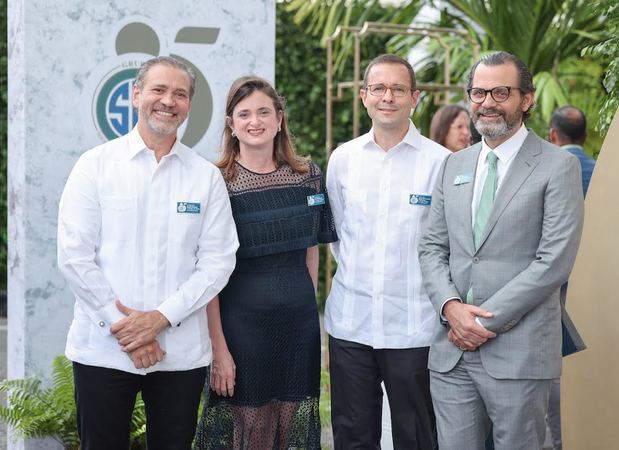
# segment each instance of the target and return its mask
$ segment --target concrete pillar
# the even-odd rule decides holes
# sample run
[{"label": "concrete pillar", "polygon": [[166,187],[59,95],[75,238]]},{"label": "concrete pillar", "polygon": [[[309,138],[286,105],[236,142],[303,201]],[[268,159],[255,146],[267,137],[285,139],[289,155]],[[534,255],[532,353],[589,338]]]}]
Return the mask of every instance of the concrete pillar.
[{"label": "concrete pillar", "polygon": [[[55,245],[58,201],[70,169],[82,152],[105,141],[128,132],[136,122],[130,103],[131,81],[140,64],[154,55],[172,55],[185,61],[196,70],[198,84],[190,118],[181,130],[183,141],[208,158],[215,159],[220,143],[226,94],[231,82],[241,75],[254,74],[274,80],[275,0],[207,0],[94,1],[88,0],[8,0],[9,122],[8,189],[9,193],[8,330],[8,378],[20,378],[34,376],[49,378],[53,358],[63,353],[66,335],[72,316],[73,297],[57,270]],[[34,442],[9,443],[9,448],[54,448],[48,441],[40,445]]]}]

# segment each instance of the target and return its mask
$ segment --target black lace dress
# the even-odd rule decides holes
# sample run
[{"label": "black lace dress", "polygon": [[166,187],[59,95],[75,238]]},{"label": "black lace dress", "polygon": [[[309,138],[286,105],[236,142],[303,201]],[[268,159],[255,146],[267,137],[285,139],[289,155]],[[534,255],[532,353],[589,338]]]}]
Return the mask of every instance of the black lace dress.
[{"label": "black lace dress", "polygon": [[320,345],[319,322],[313,286],[306,264],[307,248],[323,243],[334,242],[337,238],[320,170],[315,164],[309,162],[309,173],[297,174],[286,163],[269,174],[254,173],[238,164],[238,176],[227,184],[240,243],[236,266],[228,284],[220,294],[221,321],[225,337],[236,366],[235,390],[233,397],[221,397],[211,390],[208,406],[204,408],[196,440],[198,449],[308,449],[320,449],[320,426],[318,406],[320,383]]}]

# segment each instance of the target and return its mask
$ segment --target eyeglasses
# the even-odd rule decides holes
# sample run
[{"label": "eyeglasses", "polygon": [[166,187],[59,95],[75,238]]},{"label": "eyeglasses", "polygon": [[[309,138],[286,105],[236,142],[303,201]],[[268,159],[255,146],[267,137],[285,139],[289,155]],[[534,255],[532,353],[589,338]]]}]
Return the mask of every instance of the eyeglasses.
[{"label": "eyeglasses", "polygon": [[498,86],[491,89],[475,88],[471,88],[467,89],[467,91],[469,98],[473,103],[480,104],[484,102],[486,98],[488,93],[490,93],[492,98],[495,102],[500,103],[505,102],[509,97],[512,89],[516,89],[521,90],[517,87],[505,86]]},{"label": "eyeglasses", "polygon": [[407,96],[412,89],[407,86],[395,84],[396,85],[387,86],[383,84],[370,84],[364,89],[370,92],[370,94],[377,97],[381,97],[386,94],[389,89],[394,97],[399,98]]}]

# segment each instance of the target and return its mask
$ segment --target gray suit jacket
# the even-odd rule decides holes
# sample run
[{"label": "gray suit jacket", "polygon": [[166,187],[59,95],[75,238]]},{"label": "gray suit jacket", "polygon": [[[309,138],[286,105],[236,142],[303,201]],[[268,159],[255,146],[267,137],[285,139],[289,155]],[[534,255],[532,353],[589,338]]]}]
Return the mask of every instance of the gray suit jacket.
[{"label": "gray suit jacket", "polygon": [[[486,328],[497,333],[497,337],[488,341],[479,348],[482,365],[491,377],[506,379],[547,379],[559,377],[561,370],[561,323],[560,286],[567,280],[577,253],[583,222],[583,198],[579,163],[577,158],[566,152],[562,152],[530,131],[497,192],[494,205],[478,250],[474,249],[471,210],[476,166],[481,144],[450,155],[444,163],[434,191],[428,227],[419,247],[419,255],[425,288],[438,313],[446,300],[455,297],[465,300],[468,289],[473,287],[474,303],[493,313],[493,318],[480,320]],[[445,372],[453,369],[463,352],[447,340],[448,326],[440,326],[437,331],[430,350],[429,367],[432,371]]]}]

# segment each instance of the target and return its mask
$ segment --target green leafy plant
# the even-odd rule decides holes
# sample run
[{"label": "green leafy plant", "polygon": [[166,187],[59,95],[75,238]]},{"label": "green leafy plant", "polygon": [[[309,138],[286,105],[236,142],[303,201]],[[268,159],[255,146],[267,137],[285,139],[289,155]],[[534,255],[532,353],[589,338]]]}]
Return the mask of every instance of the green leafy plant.
[{"label": "green leafy plant", "polygon": [[[72,362],[63,356],[58,356],[53,360],[52,387],[44,388],[41,380],[32,378],[4,380],[0,382],[0,392],[7,393],[7,406],[0,406],[0,419],[13,428],[17,435],[24,438],[51,438],[59,442],[68,450],[79,450],[79,438],[77,432],[74,396]],[[145,434],[146,428],[146,421],[143,401],[138,394],[132,420],[131,441],[131,448],[135,450],[146,448]]]},{"label": "green leafy plant", "polygon": [[[401,23],[410,24],[424,4],[419,0],[409,0],[398,5],[390,5],[386,2],[379,0],[340,0],[324,1],[290,0],[284,3],[287,11],[294,14],[294,20],[297,25],[303,24],[307,33],[316,36],[320,35],[320,44],[324,46],[328,38],[332,36],[338,26],[349,27],[361,27],[366,22]],[[335,56],[334,67],[336,73],[340,75],[344,73],[347,59],[352,55],[354,47],[353,35],[345,32],[345,39],[334,43],[334,52]],[[382,40],[386,42],[392,40],[391,35]]]},{"label": "green leafy plant", "polygon": [[599,122],[597,128],[603,136],[607,131],[619,106],[619,4],[614,0],[597,0],[590,5],[592,12],[604,18],[604,22],[606,29],[603,40],[597,44],[587,47],[582,51],[583,55],[589,55],[603,58],[607,64],[603,82],[606,93],[600,112]]},{"label": "green leafy plant", "polygon": [[[516,1],[494,0],[403,0],[395,7],[383,7],[377,0],[335,0],[327,2],[292,0],[286,3],[286,10],[294,14],[295,22],[304,26],[309,34],[321,36],[322,42],[339,25],[359,25],[366,20],[372,21],[466,29],[479,45],[482,55],[499,50],[511,52],[524,61],[535,76],[537,106],[528,125],[542,136],[546,136],[548,123],[553,110],[567,103],[575,105],[584,111],[590,125],[585,150],[594,155],[601,145],[604,132],[610,121],[619,102],[616,95],[619,76],[617,22],[619,11],[616,0],[598,0],[592,3],[586,0],[522,0]],[[418,82],[442,83],[444,79],[443,49],[434,41],[412,36],[394,36],[377,52],[367,52],[372,56],[386,51],[405,56],[413,48],[423,57],[415,64]],[[449,76],[452,84],[464,84],[473,61],[473,56],[468,45],[458,35],[444,38],[450,48],[451,72]],[[423,95],[414,115],[414,123],[426,135],[431,118],[437,108],[433,95]],[[351,57],[351,46],[346,39],[342,44],[334,46],[334,57],[339,70]],[[416,15],[421,5],[427,5],[439,11],[438,19],[424,19]],[[454,92],[450,99],[452,103],[462,100],[462,93]],[[600,117],[599,132],[594,128]]]},{"label": "green leafy plant", "polygon": [[320,383],[321,388],[320,391],[320,395],[319,410],[321,426],[324,427],[331,427],[331,410],[330,387],[330,376],[328,371],[322,368],[320,378],[321,378]]},{"label": "green leafy plant", "polygon": [[67,449],[79,449],[79,441],[76,425],[75,408],[73,397],[73,376],[71,362],[61,356],[55,359],[53,363],[53,385],[49,388],[43,388],[41,380],[32,378],[4,380],[0,383],[0,392],[7,392],[7,406],[0,407],[0,419],[15,430],[16,434],[22,437],[29,438],[50,437],[59,442]]},{"label": "green leafy plant", "polygon": [[478,40],[483,53],[504,50],[514,54],[523,60],[533,74],[536,87],[536,107],[528,125],[544,138],[553,111],[558,107],[567,104],[575,105],[584,111],[589,123],[588,138],[585,148],[591,155],[599,151],[603,138],[595,129],[601,105],[605,95],[602,85],[603,71],[600,65],[601,58],[581,57],[582,49],[600,42],[606,34],[606,24],[599,14],[593,11],[587,0],[523,0],[516,2],[505,2],[501,0],[446,0],[447,9],[443,11],[443,18],[466,29]]}]

